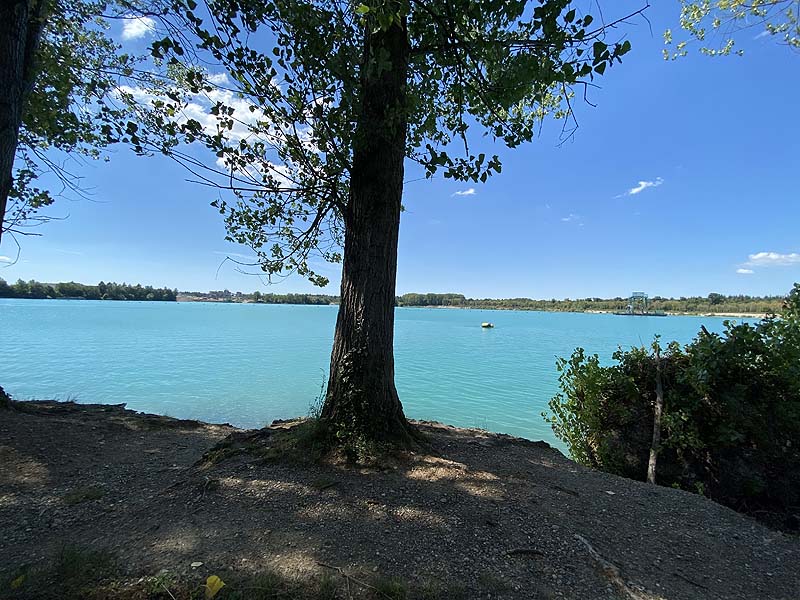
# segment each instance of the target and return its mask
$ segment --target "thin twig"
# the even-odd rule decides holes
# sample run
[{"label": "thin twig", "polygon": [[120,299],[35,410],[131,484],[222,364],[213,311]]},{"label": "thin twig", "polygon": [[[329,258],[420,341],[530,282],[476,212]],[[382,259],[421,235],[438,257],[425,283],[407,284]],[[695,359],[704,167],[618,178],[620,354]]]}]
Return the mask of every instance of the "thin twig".
[{"label": "thin twig", "polygon": [[175,596],[173,595],[169,589],[165,586],[163,582],[159,581],[159,583],[161,586],[167,593],[172,599],[172,600],[176,600]]},{"label": "thin twig", "polygon": [[[322,567],[337,571],[341,575],[349,582],[351,580],[356,583],[364,587],[372,590],[376,592],[380,595],[390,600],[393,600],[392,597],[383,592],[374,586],[367,583],[348,574],[340,567],[330,565],[318,561],[317,564]],[[348,595],[349,593],[349,583],[348,584]]]}]

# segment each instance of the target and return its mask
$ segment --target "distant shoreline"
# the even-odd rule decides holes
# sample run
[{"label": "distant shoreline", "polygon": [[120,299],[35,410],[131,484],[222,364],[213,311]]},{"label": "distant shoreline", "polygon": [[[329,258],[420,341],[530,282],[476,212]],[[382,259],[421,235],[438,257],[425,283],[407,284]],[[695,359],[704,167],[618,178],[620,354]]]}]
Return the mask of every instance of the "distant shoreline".
[{"label": "distant shoreline", "polygon": [[[338,306],[337,303],[272,302],[255,301],[251,299],[235,299],[204,298],[179,296],[174,300],[141,300],[103,299],[76,297],[48,298],[16,298],[0,297],[0,299],[17,300],[40,300],[83,301],[122,302],[182,303],[243,304],[278,305],[291,306]],[[569,310],[538,308],[508,307],[452,306],[405,305],[397,305],[395,308],[466,310],[503,311],[586,314],[614,314],[618,311],[599,309]],[[766,313],[690,311],[665,311],[667,316],[684,316],[728,318],[743,318],[762,319],[766,317]]]},{"label": "distant shoreline", "polygon": [[[666,316],[697,316],[720,317],[743,318],[749,318],[762,319],[766,317],[766,313],[731,312],[717,312],[699,311],[695,312],[681,311],[666,311]],[[609,310],[605,310],[589,309],[591,310],[579,311],[576,312],[581,312],[595,314],[614,314],[614,311]]]},{"label": "distant shoreline", "polygon": [[[445,306],[411,305],[399,305],[395,308],[466,310],[509,311],[559,313],[588,314],[615,314],[613,310],[590,309],[582,310],[564,310],[540,308],[500,307]],[[191,296],[178,295],[177,302],[184,303],[202,302],[220,304],[252,304],[275,305],[308,306],[339,306],[335,303],[313,303],[270,302],[256,301],[249,299],[202,298]],[[681,311],[666,311],[667,316],[695,316],[763,319],[767,313],[729,312],[717,312],[699,311],[695,312]]]},{"label": "distant shoreline", "polygon": [[[705,296],[670,298],[655,296],[648,298],[642,293],[631,298],[616,297],[612,298],[589,297],[572,299],[492,298],[469,298],[462,294],[450,293],[407,293],[396,296],[396,306],[404,308],[433,308],[603,314],[626,314],[634,304],[637,313],[644,309],[653,316],[704,316],[720,318],[759,319],[766,315],[780,313],[784,300],[784,296],[761,296],[709,294]],[[339,295],[319,293],[265,293],[258,290],[250,293],[225,289],[213,291],[181,291],[174,289],[110,282],[90,285],[73,282],[47,283],[20,280],[10,285],[0,277],[0,298],[29,299],[79,299],[96,300],[206,302],[222,304],[274,304],[324,306],[339,305]]]}]

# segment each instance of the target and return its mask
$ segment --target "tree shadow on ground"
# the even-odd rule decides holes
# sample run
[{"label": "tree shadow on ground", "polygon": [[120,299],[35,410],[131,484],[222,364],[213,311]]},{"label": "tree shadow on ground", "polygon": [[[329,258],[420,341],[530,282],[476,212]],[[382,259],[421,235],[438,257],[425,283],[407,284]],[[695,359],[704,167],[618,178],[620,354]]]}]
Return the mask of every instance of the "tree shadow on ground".
[{"label": "tree shadow on ground", "polygon": [[[0,500],[0,525],[11,534],[0,556],[3,565],[31,564],[56,554],[66,541],[87,548],[105,548],[114,555],[119,581],[168,576],[171,593],[201,593],[207,577],[215,574],[232,583],[218,597],[234,597],[258,577],[273,578],[283,586],[277,597],[303,597],[329,585],[338,598],[615,598],[638,593],[640,598],[790,598],[800,583],[793,566],[800,557],[800,543],[703,498],[675,490],[654,487],[580,467],[546,445],[494,434],[419,423],[430,446],[384,467],[358,468],[236,455],[214,464],[194,465],[201,454],[224,436],[226,431],[198,429],[118,430],[102,444],[81,448],[75,441],[94,434],[80,419],[66,420],[51,443],[88,465],[80,485],[106,485],[104,496],[69,506],[64,503],[64,492],[75,483],[52,448],[42,451],[28,443],[43,436],[18,434],[9,446],[20,456],[41,461],[50,477],[40,485],[38,503],[6,491]],[[52,431],[51,416],[27,415],[17,426]],[[51,510],[50,521],[30,513]],[[119,472],[128,475],[110,483],[106,479]],[[25,514],[23,527],[14,519]]]}]

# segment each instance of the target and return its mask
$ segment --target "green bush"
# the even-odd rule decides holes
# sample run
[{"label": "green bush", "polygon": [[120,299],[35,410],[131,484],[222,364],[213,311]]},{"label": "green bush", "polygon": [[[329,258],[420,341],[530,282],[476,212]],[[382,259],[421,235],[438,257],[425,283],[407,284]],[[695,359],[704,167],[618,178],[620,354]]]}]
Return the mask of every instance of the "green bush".
[{"label": "green bush", "polygon": [[800,502],[800,284],[795,284],[779,316],[771,315],[754,325],[726,322],[723,335],[703,331],[685,348],[673,341],[662,351],[657,338],[651,348],[618,349],[610,366],[601,365],[597,355],[588,355],[579,347],[569,359],[558,359],[561,392],[549,402],[551,413],[545,415],[557,436],[566,443],[573,458],[582,464],[635,479],[645,480],[653,430],[657,362],[655,349],[659,349],[664,396],[661,443],[656,474],[658,483],[704,494],[735,509],[746,512],[797,513]]},{"label": "green bush", "polygon": [[2,386],[0,386],[0,409],[6,409],[10,408],[11,404],[11,399],[9,395],[3,390]]}]

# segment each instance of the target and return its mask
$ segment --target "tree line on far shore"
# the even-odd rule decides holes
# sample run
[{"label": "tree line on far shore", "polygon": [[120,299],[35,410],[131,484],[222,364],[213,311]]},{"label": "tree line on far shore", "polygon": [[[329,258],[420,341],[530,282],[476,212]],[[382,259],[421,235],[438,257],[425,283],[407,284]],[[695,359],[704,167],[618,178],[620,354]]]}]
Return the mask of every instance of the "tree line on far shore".
[{"label": "tree line on far shore", "polygon": [[106,283],[101,281],[96,285],[89,285],[72,282],[65,282],[50,284],[32,280],[28,281],[19,280],[14,284],[10,285],[4,280],[0,278],[0,298],[47,299],[60,299],[112,300],[133,301],[176,301],[177,291],[166,288],[155,288],[151,286],[133,285],[124,283],[120,284],[112,282]]},{"label": "tree line on far shore", "polygon": [[[66,282],[52,284],[20,280],[11,285],[0,278],[0,298],[29,298],[33,299],[66,298],[153,301],[175,301],[180,294],[185,300],[206,301],[249,302],[268,304],[338,305],[340,297],[335,295],[295,293],[282,294],[255,292],[249,294],[227,290],[204,292],[182,292],[172,289],[148,286],[99,282],[95,285]],[[450,307],[484,309],[551,311],[556,312],[625,311],[630,300],[620,297],[605,299],[597,297],[581,299],[536,299],[524,298],[494,299],[490,298],[476,299],[453,293],[409,293],[396,297],[396,305],[402,307]],[[727,295],[712,293],[707,296],[668,298],[656,296],[649,299],[648,307],[655,311],[695,313],[742,313],[763,314],[780,312],[784,296],[771,296]]]},{"label": "tree line on far shore", "polygon": [[[621,297],[606,299],[600,298],[539,300],[527,298],[495,299],[478,299],[466,298],[463,294],[447,293],[409,293],[396,297],[396,305],[402,307],[451,307],[481,309],[529,310],[562,312],[609,311],[625,311],[630,300]],[[721,312],[763,314],[780,312],[784,296],[768,296],[760,297],[744,295],[726,296],[715,292],[703,297],[664,298],[659,296],[651,298],[648,305],[651,309],[670,312],[703,313]],[[264,294],[258,291],[248,294],[224,290],[220,291],[181,293],[188,299],[200,301],[252,302],[270,304],[326,305],[339,303],[339,296],[319,294]]]},{"label": "tree line on far shore", "polygon": [[226,289],[206,292],[193,291],[189,292],[180,292],[181,300],[192,301],[235,302],[251,302],[269,304],[327,305],[339,305],[339,296],[320,294],[292,293],[285,294],[263,293],[256,291],[252,293],[232,292]]},{"label": "tree line on far shore", "polygon": [[[579,299],[539,299],[521,298],[499,299],[471,299],[459,294],[423,294],[411,293],[398,297],[397,306],[442,306],[484,309],[501,309],[576,312],[595,311],[625,311],[629,304],[629,299],[621,297],[605,298],[594,297]],[[784,300],[783,296],[773,296],[725,295],[717,293],[711,293],[705,296],[670,298],[655,296],[648,299],[648,308],[653,311],[697,313],[752,313],[757,314],[776,313],[780,311]]]}]

